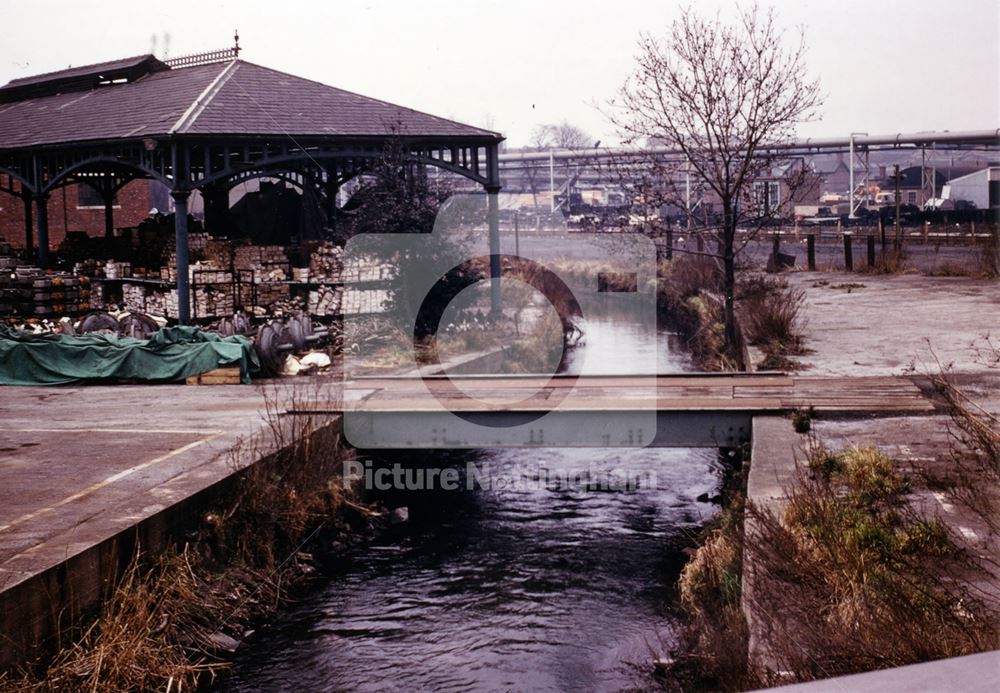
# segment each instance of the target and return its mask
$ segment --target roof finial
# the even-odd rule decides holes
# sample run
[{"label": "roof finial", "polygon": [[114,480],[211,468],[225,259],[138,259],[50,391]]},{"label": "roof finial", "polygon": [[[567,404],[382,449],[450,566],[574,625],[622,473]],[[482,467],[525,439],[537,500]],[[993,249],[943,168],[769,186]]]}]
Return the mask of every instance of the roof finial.
[{"label": "roof finial", "polygon": [[235,43],[234,48],[234,53],[237,58],[241,49],[239,45],[239,40],[238,29],[234,29],[234,39]]}]

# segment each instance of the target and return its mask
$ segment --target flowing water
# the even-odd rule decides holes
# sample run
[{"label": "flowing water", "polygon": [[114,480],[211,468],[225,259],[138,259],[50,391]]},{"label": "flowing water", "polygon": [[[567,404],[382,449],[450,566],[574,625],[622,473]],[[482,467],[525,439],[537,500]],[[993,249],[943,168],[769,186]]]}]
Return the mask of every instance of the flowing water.
[{"label": "flowing water", "polygon": [[[681,548],[715,508],[695,498],[718,487],[719,470],[714,451],[669,449],[510,449],[463,453],[427,452],[426,462],[457,467],[467,480],[467,464],[475,464],[482,483],[477,489],[390,491],[381,497],[389,507],[408,506],[411,520],[358,552],[322,586],[244,644],[224,689],[230,691],[588,691],[656,688],[650,674],[652,658],[663,653],[672,636],[665,600],[684,560]],[[570,371],[588,373],[682,372],[692,367],[669,334],[657,335],[623,316],[588,323],[585,338],[568,363]],[[383,464],[415,455],[408,453],[381,460]]]}]

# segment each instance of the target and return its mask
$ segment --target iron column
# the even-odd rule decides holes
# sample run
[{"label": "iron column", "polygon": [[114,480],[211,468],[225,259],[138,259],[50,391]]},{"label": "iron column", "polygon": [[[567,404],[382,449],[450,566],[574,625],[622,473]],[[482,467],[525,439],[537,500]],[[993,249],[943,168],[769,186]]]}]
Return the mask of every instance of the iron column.
[{"label": "iron column", "polygon": [[24,205],[24,225],[26,258],[30,258],[33,253],[34,244],[33,233],[32,195],[26,190],[22,188],[22,197]]},{"label": "iron column", "polygon": [[48,193],[35,194],[35,201],[37,209],[38,263],[40,267],[46,268],[48,263],[48,218],[47,211]]},{"label": "iron column", "polygon": [[174,190],[170,194],[175,203],[175,229],[176,251],[176,285],[178,300],[178,321],[182,326],[190,323],[190,293],[189,272],[188,227],[187,223],[189,190]]}]

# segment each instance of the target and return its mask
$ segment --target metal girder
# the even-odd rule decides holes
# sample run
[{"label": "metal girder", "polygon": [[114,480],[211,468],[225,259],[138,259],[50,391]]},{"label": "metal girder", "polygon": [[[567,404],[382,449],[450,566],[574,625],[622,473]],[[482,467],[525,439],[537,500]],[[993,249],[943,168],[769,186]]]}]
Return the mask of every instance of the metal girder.
[{"label": "metal girder", "polygon": [[344,416],[344,429],[347,440],[355,447],[376,449],[435,448],[608,447],[732,447],[750,439],[753,411],[674,411],[657,413],[654,430],[635,423],[637,419],[647,422],[650,411],[551,411],[525,431],[525,413],[512,411],[464,413],[462,418],[446,410],[437,411],[381,412],[351,411]]}]

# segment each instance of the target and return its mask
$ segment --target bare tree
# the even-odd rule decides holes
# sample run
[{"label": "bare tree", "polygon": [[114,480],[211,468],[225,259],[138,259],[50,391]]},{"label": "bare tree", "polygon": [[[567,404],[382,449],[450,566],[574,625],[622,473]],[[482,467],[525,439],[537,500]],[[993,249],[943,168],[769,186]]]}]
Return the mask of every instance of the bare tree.
[{"label": "bare tree", "polygon": [[567,121],[557,124],[543,124],[535,128],[532,137],[533,145],[539,150],[556,148],[569,149],[581,149],[593,146],[593,140],[585,131]]},{"label": "bare tree", "polygon": [[821,102],[818,82],[810,79],[806,71],[804,37],[800,29],[797,43],[786,48],[784,31],[778,27],[773,9],[761,11],[757,6],[741,11],[735,24],[724,23],[718,16],[708,20],[685,8],[663,39],[641,35],[635,69],[611,105],[611,117],[625,145],[664,145],[678,154],[628,161],[628,176],[645,205],[681,204],[689,197],[692,178],[696,188],[714,197],[721,208],[721,223],[713,229],[718,241],[716,254],[724,276],[726,338],[731,348],[737,344],[734,292],[738,226],[757,224],[776,212],[783,200],[776,199],[770,182],[782,177],[793,186],[788,169],[782,167],[779,145],[794,138],[796,123],[812,119]]}]

